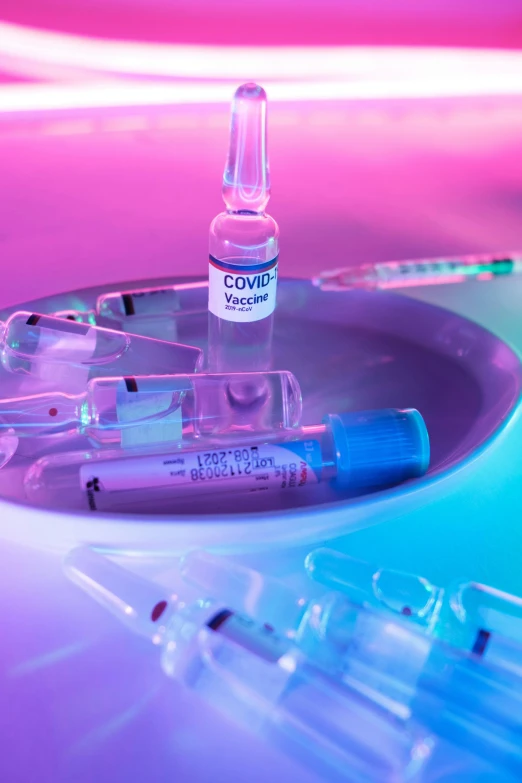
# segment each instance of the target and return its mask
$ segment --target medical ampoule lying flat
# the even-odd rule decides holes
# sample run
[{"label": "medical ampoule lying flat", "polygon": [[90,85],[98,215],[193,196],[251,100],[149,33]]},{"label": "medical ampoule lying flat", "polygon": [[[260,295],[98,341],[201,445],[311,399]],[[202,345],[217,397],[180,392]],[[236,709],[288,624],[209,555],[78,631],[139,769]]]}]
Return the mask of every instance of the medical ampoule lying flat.
[{"label": "medical ampoule lying flat", "polygon": [[155,374],[191,373],[201,368],[203,357],[202,351],[195,347],[148,338],[66,320],[57,317],[26,312],[16,312],[0,325],[0,343],[3,365],[8,371],[34,375],[55,381],[58,389],[60,381],[74,383],[75,379],[86,382],[86,376],[112,376],[138,373],[142,375]]},{"label": "medical ampoule lying flat", "polygon": [[404,287],[459,283],[471,280],[486,281],[501,277],[522,273],[522,253],[516,253],[494,255],[490,254],[398,261],[381,262],[324,271],[313,281],[315,285],[326,291],[340,291],[352,288],[375,289],[391,289]]},{"label": "medical ampoule lying flat", "polygon": [[87,324],[95,325],[150,337],[159,337],[170,341],[178,339],[180,327],[187,321],[186,316],[202,314],[207,313],[208,303],[208,280],[185,283],[181,283],[153,288],[142,288],[104,294],[98,297],[94,310],[85,311],[73,310],[63,310],[52,314],[58,317]]},{"label": "medical ampoule lying flat", "polygon": [[[471,655],[463,654],[424,634],[401,618],[396,620],[386,612],[357,604],[341,593],[333,591],[313,598],[307,591],[297,592],[279,580],[239,564],[231,559],[196,550],[185,555],[181,563],[181,574],[185,580],[206,595],[210,595],[235,609],[246,611],[257,621],[261,618],[295,643],[307,658],[319,667],[367,697],[401,721],[419,723],[451,743],[458,734],[460,746],[468,752],[493,764],[501,764],[511,774],[522,772],[522,681],[509,672],[484,665],[478,651]],[[458,780],[475,780],[463,774]]]},{"label": "medical ampoule lying flat", "polygon": [[425,632],[464,650],[478,653],[490,662],[522,674],[522,649],[517,646],[522,643],[522,598],[476,582],[461,582],[446,589],[433,585],[425,578],[409,573],[378,567],[327,548],[321,548],[309,553],[304,566],[314,580],[328,587],[341,591],[357,601],[389,610],[420,626]]},{"label": "medical ampoule lying flat", "polygon": [[211,371],[267,370],[271,365],[273,320],[276,298],[279,230],[277,223],[264,212],[270,196],[270,178],[267,154],[266,123],[267,101],[265,91],[258,85],[251,83],[240,86],[234,96],[231,119],[229,151],[224,173],[222,192],[227,210],[216,217],[210,226],[209,247],[209,367]]},{"label": "medical ampoule lying flat", "polygon": [[433,749],[431,737],[423,730],[408,730],[391,720],[362,695],[327,676],[307,661],[299,650],[287,639],[279,636],[270,628],[217,602],[202,600],[186,604],[181,595],[169,596],[157,585],[147,582],[86,547],[70,552],[65,562],[65,570],[69,578],[136,632],[149,638],[162,649],[161,663],[165,673],[192,689],[201,697],[241,726],[276,746],[330,781],[348,780],[352,783],[397,783],[431,780],[423,775]]},{"label": "medical ampoule lying flat", "polygon": [[46,393],[10,399],[0,399],[0,432],[9,429],[18,436],[38,436],[74,431],[88,436],[97,443],[120,445],[126,447],[157,442],[175,442],[187,438],[202,437],[211,438],[224,434],[237,436],[277,432],[295,427],[301,422],[301,393],[297,380],[289,371],[240,374],[197,374],[91,379],[84,394]]},{"label": "medical ampoule lying flat", "polygon": [[415,410],[384,409],[380,410],[327,416],[321,425],[300,427],[286,434],[275,442],[263,442],[262,436],[250,441],[229,439],[218,448],[197,446],[169,453],[121,456],[121,452],[78,452],[44,457],[33,464],[26,474],[25,485],[27,496],[33,503],[99,511],[135,512],[140,510],[174,512],[183,496],[193,498],[196,494],[288,492],[298,492],[319,482],[332,480],[340,487],[359,491],[393,485],[426,472],[429,461],[429,443],[427,431],[420,413]]}]

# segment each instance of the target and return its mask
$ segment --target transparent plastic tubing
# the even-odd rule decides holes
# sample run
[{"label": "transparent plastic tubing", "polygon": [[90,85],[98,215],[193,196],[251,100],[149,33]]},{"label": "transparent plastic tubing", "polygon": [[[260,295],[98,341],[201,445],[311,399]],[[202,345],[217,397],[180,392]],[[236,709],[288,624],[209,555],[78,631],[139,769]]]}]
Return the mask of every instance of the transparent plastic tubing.
[{"label": "transparent plastic tubing", "polygon": [[[522,699],[521,680],[510,671],[488,665],[483,656],[480,631],[475,633],[477,643],[471,653],[463,653],[425,634],[401,617],[395,619],[390,613],[357,604],[341,593],[333,591],[315,597],[292,589],[277,579],[244,566],[230,559],[202,551],[194,551],[186,554],[181,563],[181,576],[202,594],[209,595],[235,609],[248,612],[255,620],[267,623],[293,642],[314,665],[341,680],[407,725],[420,724],[449,742],[455,742],[468,752],[517,774],[522,771]],[[522,658],[522,647],[499,637],[499,645],[508,646]]]},{"label": "transparent plastic tubing", "polygon": [[281,439],[264,442],[262,436],[252,440],[223,436],[220,447],[199,445],[155,454],[137,454],[129,452],[123,457],[121,451],[103,452],[74,452],[43,457],[30,467],[25,478],[26,496],[34,504],[102,511],[134,512],[138,511],[175,512],[181,498],[226,493],[300,492],[323,481],[334,481],[339,487],[360,490],[393,485],[412,477],[423,475],[429,465],[429,439],[423,419],[417,410],[384,409],[376,411],[328,415],[323,424],[303,427],[282,434]]},{"label": "transparent plastic tubing", "polygon": [[186,316],[206,314],[208,306],[208,281],[198,281],[164,286],[133,289],[107,293],[98,297],[94,309],[85,311],[73,310],[63,310],[53,314],[58,317],[73,321],[154,337],[162,335],[164,339],[175,339],[187,320]]},{"label": "transparent plastic tubing", "polygon": [[305,563],[308,574],[316,581],[332,589],[339,590],[354,600],[392,612],[415,624],[424,632],[463,650],[476,654],[500,667],[522,674],[522,637],[522,598],[473,581],[462,581],[451,585],[446,589],[436,586],[422,576],[376,566],[327,548],[320,548],[308,554]]},{"label": "transparent plastic tubing", "polygon": [[65,570],[69,578],[136,632],[148,637],[161,648],[163,670],[241,726],[279,748],[329,780],[348,780],[352,783],[382,783],[386,781],[421,781],[423,771],[430,758],[434,743],[424,730],[408,730],[389,719],[365,697],[324,674],[304,658],[300,650],[268,627],[217,602],[201,600],[186,604],[181,595],[165,595],[158,586],[143,580],[88,548],[81,548],[71,552],[65,562]]},{"label": "transparent plastic tubing", "polygon": [[9,430],[18,436],[40,436],[76,431],[103,445],[121,445],[126,437],[126,430],[146,427],[150,442],[167,440],[160,426],[166,422],[172,438],[173,415],[177,413],[177,440],[222,434],[251,435],[257,433],[271,433],[294,428],[300,423],[302,400],[299,384],[291,372],[279,372],[235,374],[184,374],[168,376],[136,376],[91,379],[84,393],[76,395],[57,392],[0,400],[0,432]]},{"label": "transparent plastic tubing", "polygon": [[522,273],[522,252],[504,254],[488,254],[412,260],[381,262],[359,266],[353,266],[324,271],[313,281],[315,285],[326,291],[340,291],[352,288],[375,289],[390,289],[411,286],[419,286],[460,283],[471,280],[486,281],[505,276]]},{"label": "transparent plastic tubing", "polygon": [[276,303],[277,271],[279,247],[279,230],[277,224],[265,211],[270,195],[270,179],[267,150],[266,114],[267,104],[265,91],[256,84],[249,83],[239,87],[235,94],[232,109],[229,151],[224,173],[222,192],[227,209],[212,221],[209,236],[209,369],[215,372],[270,369],[272,358],[273,315]]},{"label": "transparent plastic tubing", "polygon": [[0,324],[0,347],[3,365],[8,371],[39,376],[43,368],[52,365],[66,365],[66,375],[70,378],[76,374],[83,379],[86,372],[93,376],[113,376],[132,374],[158,374],[191,373],[201,368],[203,357],[202,351],[194,347],[125,333],[87,324],[75,322],[52,316],[20,311],[11,315],[5,323]]}]

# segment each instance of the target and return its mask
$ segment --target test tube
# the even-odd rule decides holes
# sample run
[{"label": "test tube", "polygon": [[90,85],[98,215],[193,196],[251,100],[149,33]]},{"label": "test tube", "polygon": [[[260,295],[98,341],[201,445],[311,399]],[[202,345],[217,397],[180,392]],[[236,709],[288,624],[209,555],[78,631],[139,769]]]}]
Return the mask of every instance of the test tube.
[{"label": "test tube", "polygon": [[491,663],[522,674],[522,650],[517,647],[522,643],[522,598],[473,581],[460,582],[445,589],[434,585],[422,577],[392,569],[382,569],[327,548],[319,548],[308,555],[304,564],[309,574],[316,582],[341,591],[355,600],[391,611],[420,626],[425,632],[454,646],[485,658]]},{"label": "test tube", "polygon": [[227,210],[216,217],[210,226],[209,245],[209,369],[221,372],[267,370],[271,367],[273,318],[276,301],[279,229],[276,222],[264,212],[270,196],[270,178],[267,154],[266,127],[267,100],[265,91],[257,84],[249,83],[239,87],[235,94],[232,109],[229,150],[223,178],[222,194]]},{"label": "test tube", "polygon": [[429,780],[422,776],[432,754],[434,741],[422,727],[407,729],[391,720],[362,695],[327,676],[307,661],[296,647],[269,627],[214,601],[202,600],[186,604],[181,595],[170,596],[162,593],[160,588],[143,580],[88,548],[82,547],[71,552],[65,562],[65,571],[72,580],[128,626],[150,639],[161,648],[163,670],[242,726],[275,745],[329,780],[348,780],[352,783],[374,783]]},{"label": "test tube", "polygon": [[85,311],[71,310],[63,310],[53,314],[57,317],[88,324],[100,326],[155,338],[159,336],[166,340],[176,340],[178,336],[178,324],[182,324],[185,316],[206,314],[208,303],[208,281],[196,281],[187,283],[180,283],[166,286],[143,288],[107,293],[98,297],[94,309]]},{"label": "test tube", "polygon": [[313,282],[324,291],[340,291],[352,288],[360,288],[369,290],[380,289],[392,289],[410,286],[448,284],[458,283],[474,280],[483,281],[505,276],[522,273],[522,253],[509,253],[507,254],[488,254],[414,260],[381,262],[359,266],[335,269],[322,272]]},{"label": "test tube", "polygon": [[142,374],[191,373],[200,369],[203,357],[202,351],[194,347],[138,336],[50,316],[26,312],[16,312],[0,325],[0,344],[3,367],[12,372],[36,375],[65,383],[69,379],[72,383],[76,379],[83,384],[86,375],[99,376],[127,375],[138,371]]},{"label": "test tube", "polygon": [[[460,744],[470,752],[520,772],[522,768],[522,756],[519,748],[522,723],[520,679],[512,677],[512,671],[486,667],[478,654],[467,655],[447,647],[400,618],[354,602],[338,591],[311,598],[307,591],[297,592],[280,581],[223,557],[202,551],[194,551],[185,555],[181,563],[181,573],[185,581],[233,607],[248,612],[257,620],[262,618],[297,646],[318,667],[367,697],[400,721],[422,723],[450,742],[458,732]],[[513,699],[504,695],[508,684],[514,690]],[[519,658],[522,654],[522,646],[517,646]],[[507,748],[511,758],[506,758]]]},{"label": "test tube", "polygon": [[295,428],[301,420],[301,393],[297,380],[291,373],[283,371],[245,374],[186,374],[167,376],[130,376],[123,378],[97,378],[90,380],[84,394],[48,393],[0,400],[0,431],[9,428],[19,436],[51,435],[71,431],[86,435],[98,444],[130,446],[160,442],[174,442],[198,437],[213,438],[223,435],[249,436]]},{"label": "test tube", "polygon": [[196,494],[288,492],[300,492],[323,481],[332,481],[339,487],[360,491],[394,485],[409,478],[423,475],[429,464],[429,439],[422,416],[415,410],[384,409],[376,411],[328,415],[321,425],[299,427],[275,442],[224,439],[220,448],[193,447],[168,453],[142,455],[100,452],[81,452],[46,456],[34,463],[26,474],[25,487],[28,499],[37,504],[104,511],[135,512],[143,509],[169,513],[175,511],[183,497],[194,498]]}]

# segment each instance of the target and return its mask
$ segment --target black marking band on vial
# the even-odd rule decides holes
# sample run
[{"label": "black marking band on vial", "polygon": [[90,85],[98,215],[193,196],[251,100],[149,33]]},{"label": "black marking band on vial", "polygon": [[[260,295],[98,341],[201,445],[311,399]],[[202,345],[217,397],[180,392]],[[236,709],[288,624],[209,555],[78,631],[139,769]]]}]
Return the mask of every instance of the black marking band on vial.
[{"label": "black marking band on vial", "polygon": [[483,656],[490,639],[491,634],[488,630],[480,629],[477,634],[472,649],[472,653],[479,656]]},{"label": "black marking band on vial", "polygon": [[136,379],[133,377],[125,377],[124,380],[126,387],[127,391],[130,392],[138,392],[138,387]]},{"label": "black marking band on vial", "polygon": [[230,610],[225,609],[221,610],[213,617],[206,623],[207,627],[214,631],[216,631],[235,613]]},{"label": "black marking band on vial", "polygon": [[128,316],[135,315],[135,309],[134,307],[133,298],[131,294],[126,293],[121,295],[122,301],[124,307],[125,313]]},{"label": "black marking band on vial", "polygon": [[29,326],[35,325],[37,324],[41,317],[41,316],[37,314],[33,314],[31,315],[30,315],[26,322],[26,325],[31,325]]}]

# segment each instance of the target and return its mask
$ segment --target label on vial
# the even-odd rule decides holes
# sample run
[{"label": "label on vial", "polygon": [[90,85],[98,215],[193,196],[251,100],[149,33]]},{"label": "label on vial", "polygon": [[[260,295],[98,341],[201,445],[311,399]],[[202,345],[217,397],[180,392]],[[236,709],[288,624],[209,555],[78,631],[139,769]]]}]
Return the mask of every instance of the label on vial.
[{"label": "label on vial", "polygon": [[[182,415],[181,404],[184,392],[177,389],[168,389],[168,379],[159,378],[138,380],[129,376],[118,383],[116,393],[117,417],[122,424],[121,433],[121,446],[126,449],[155,443],[180,441],[182,437]],[[192,387],[187,383],[188,391]]]},{"label": "label on vial", "polygon": [[81,465],[80,474],[81,490],[86,492],[89,508],[94,511],[111,507],[111,496],[124,492],[130,500],[133,496],[145,498],[148,489],[164,488],[167,494],[170,487],[174,492],[187,489],[197,493],[208,491],[234,491],[255,492],[292,490],[320,482],[321,478],[322,455],[319,442],[315,440],[216,449],[147,456]]},{"label": "label on vial", "polygon": [[258,657],[271,663],[276,663],[291,647],[289,640],[276,634],[270,625],[261,625],[249,617],[238,614],[227,609],[221,609],[207,623],[207,627]]},{"label": "label on vial", "polygon": [[261,320],[271,315],[276,305],[277,280],[278,258],[257,265],[233,264],[218,260],[210,255],[209,266],[209,311],[223,320],[242,322],[251,322]]}]

